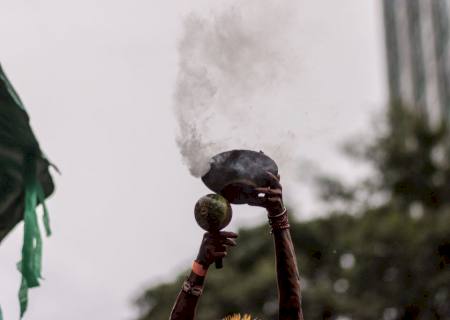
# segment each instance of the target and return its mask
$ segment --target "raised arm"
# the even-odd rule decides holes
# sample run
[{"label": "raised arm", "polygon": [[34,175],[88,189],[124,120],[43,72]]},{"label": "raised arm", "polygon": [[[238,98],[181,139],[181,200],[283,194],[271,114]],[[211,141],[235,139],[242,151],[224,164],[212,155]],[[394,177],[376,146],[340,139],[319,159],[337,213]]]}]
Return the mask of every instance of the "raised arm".
[{"label": "raised arm", "polygon": [[288,219],[286,209],[278,215],[271,215],[269,212],[269,220],[271,224],[275,248],[277,275],[277,279],[279,294],[279,320],[298,320],[303,318],[301,303],[300,280],[296,261],[296,257],[289,229]]},{"label": "raised arm", "polygon": [[217,258],[224,258],[227,254],[227,246],[236,246],[236,242],[233,239],[237,238],[237,233],[222,231],[218,234],[213,236],[209,233],[205,233],[201,244],[197,258],[194,262],[192,268],[190,275],[184,283],[174,305],[170,316],[170,320],[190,320],[194,319],[197,304],[203,290],[203,286],[208,268]]},{"label": "raised arm", "polygon": [[282,189],[278,177],[268,173],[270,182],[269,187],[255,189],[256,193],[255,200],[251,205],[256,205],[265,207],[268,212],[268,216],[275,247],[276,265],[277,279],[279,299],[279,320],[303,320],[301,302],[300,281],[294,248],[290,233],[287,210],[284,206],[282,198]]}]

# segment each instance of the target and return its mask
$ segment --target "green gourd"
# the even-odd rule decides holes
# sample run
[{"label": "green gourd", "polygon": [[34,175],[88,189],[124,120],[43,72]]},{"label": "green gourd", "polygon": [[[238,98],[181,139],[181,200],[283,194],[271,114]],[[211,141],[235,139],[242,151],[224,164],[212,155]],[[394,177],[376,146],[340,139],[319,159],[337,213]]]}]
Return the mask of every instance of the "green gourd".
[{"label": "green gourd", "polygon": [[[216,194],[209,194],[204,196],[197,201],[194,212],[196,221],[200,227],[209,232],[213,234],[218,232],[227,226],[230,222],[232,218],[232,209],[230,204],[227,199],[220,195]],[[215,264],[217,269],[222,268],[222,259],[217,259]]]}]

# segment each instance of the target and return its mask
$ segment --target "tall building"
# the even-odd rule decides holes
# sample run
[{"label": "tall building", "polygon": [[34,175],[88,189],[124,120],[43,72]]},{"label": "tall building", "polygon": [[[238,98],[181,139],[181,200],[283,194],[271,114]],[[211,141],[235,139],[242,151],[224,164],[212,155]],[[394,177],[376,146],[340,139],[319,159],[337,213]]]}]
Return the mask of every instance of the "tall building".
[{"label": "tall building", "polygon": [[383,0],[384,22],[390,98],[391,102],[401,102],[414,108],[435,123],[441,119],[450,122],[450,24],[449,20],[450,12],[450,0]]}]

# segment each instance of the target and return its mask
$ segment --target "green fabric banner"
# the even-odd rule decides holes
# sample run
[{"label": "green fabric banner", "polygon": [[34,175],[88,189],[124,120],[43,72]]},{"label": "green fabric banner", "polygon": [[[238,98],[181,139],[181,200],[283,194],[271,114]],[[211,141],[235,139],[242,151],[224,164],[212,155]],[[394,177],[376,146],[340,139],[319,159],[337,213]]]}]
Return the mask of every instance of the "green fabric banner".
[{"label": "green fabric banner", "polygon": [[39,282],[41,278],[42,241],[36,209],[40,203],[43,207],[43,223],[48,237],[50,233],[49,218],[45,200],[54,190],[53,182],[48,169],[50,164],[43,154],[29,124],[29,118],[19,97],[0,66],[0,242],[22,219],[24,223],[24,234],[21,260],[18,264],[18,268],[22,275],[21,285],[19,291],[20,312],[21,318],[27,309],[28,299],[28,289],[39,286]]}]

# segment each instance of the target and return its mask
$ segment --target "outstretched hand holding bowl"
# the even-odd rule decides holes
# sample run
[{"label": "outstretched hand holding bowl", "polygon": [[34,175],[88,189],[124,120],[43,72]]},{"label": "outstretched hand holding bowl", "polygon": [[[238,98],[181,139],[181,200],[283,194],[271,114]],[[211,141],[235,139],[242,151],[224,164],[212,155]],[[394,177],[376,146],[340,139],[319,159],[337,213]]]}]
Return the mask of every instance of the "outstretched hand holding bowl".
[{"label": "outstretched hand holding bowl", "polygon": [[280,177],[278,174],[277,176],[270,172],[266,171],[268,185],[265,187],[257,187],[253,189],[252,197],[249,199],[248,204],[252,206],[258,206],[266,208],[268,211],[269,215],[275,215],[281,213],[285,209],[283,201],[282,188],[280,181]]}]

